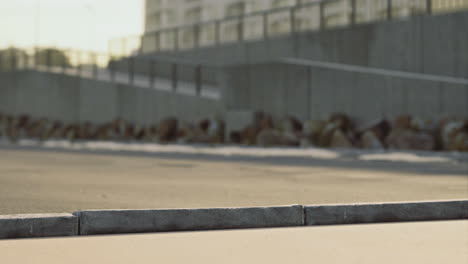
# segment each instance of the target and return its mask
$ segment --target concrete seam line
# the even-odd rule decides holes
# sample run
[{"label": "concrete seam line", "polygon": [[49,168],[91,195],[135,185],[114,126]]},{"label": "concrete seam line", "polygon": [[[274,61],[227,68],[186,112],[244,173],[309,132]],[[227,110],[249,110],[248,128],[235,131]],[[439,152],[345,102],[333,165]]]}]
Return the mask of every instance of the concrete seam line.
[{"label": "concrete seam line", "polygon": [[196,209],[171,209],[149,210],[104,210],[82,211],[75,213],[80,215],[80,235],[118,234],[129,233],[137,233],[160,232],[213,230],[230,229],[265,228],[281,227],[304,226],[304,210],[302,205],[294,205],[292,206],[262,207],[238,208],[218,208]]},{"label": "concrete seam line", "polygon": [[451,201],[406,202],[404,203],[383,203],[361,204],[337,205],[327,205],[305,206],[305,225],[332,225],[355,224],[393,222],[426,221],[468,219],[468,200],[453,200]]},{"label": "concrete seam line", "polygon": [[25,215],[0,215],[0,239],[36,238],[45,237],[51,237],[74,236],[78,235],[78,217],[71,214],[29,214]]}]

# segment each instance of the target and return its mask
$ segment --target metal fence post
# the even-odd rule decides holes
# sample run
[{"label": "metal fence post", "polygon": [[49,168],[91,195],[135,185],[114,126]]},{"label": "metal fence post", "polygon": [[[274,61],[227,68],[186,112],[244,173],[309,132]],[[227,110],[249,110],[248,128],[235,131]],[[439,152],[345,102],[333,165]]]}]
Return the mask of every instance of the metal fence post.
[{"label": "metal fence post", "polygon": [[324,12],[325,10],[324,1],[322,1],[324,0],[320,1],[319,6],[319,14],[320,26],[320,30],[321,30],[325,29],[325,16]]},{"label": "metal fence post", "polygon": [[244,40],[244,29],[243,16],[241,16],[239,17],[238,26],[238,41],[241,42]]},{"label": "metal fence post", "polygon": [[78,50],[77,61],[77,75],[80,76],[82,75],[82,69],[81,58],[81,54]]},{"label": "metal fence post", "polygon": [[311,116],[312,108],[311,104],[312,88],[312,67],[310,66],[311,67],[307,67],[307,96],[307,115],[306,115],[308,120],[311,120]]},{"label": "metal fence post", "polygon": [[137,51],[137,55],[140,55],[144,53],[145,38],[143,34],[140,38],[139,36],[140,41],[140,45]]},{"label": "metal fence post", "polygon": [[202,83],[202,67],[201,65],[197,65],[195,68],[195,79],[196,91],[196,95],[199,96],[201,95]]},{"label": "metal fence post", "polygon": [[269,34],[268,29],[268,14],[266,10],[263,14],[263,38],[266,39],[267,39]]},{"label": "metal fence post", "polygon": [[51,49],[47,49],[46,54],[46,63],[48,71],[50,72],[52,67],[52,54]]},{"label": "metal fence post", "polygon": [[15,50],[10,51],[12,52],[12,67],[13,71],[17,71],[18,70],[18,66],[17,55],[15,51]]},{"label": "metal fence post", "polygon": [[217,47],[219,45],[221,41],[221,37],[220,33],[221,27],[220,22],[218,19],[215,23],[215,43]]},{"label": "metal fence post", "polygon": [[93,69],[93,79],[97,80],[98,78],[98,72],[97,59],[97,55],[96,53],[92,53]]},{"label": "metal fence post", "polygon": [[432,0],[426,0],[426,12],[428,15],[432,15]]},{"label": "metal fence post", "polygon": [[387,20],[392,20],[392,0],[387,0]]},{"label": "metal fence post", "polygon": [[177,27],[176,30],[175,28],[173,32],[174,36],[174,47],[173,47],[175,51],[178,51],[179,49],[179,30]]},{"label": "metal fence post", "polygon": [[155,62],[152,60],[150,60],[149,63],[150,63],[149,68],[149,84],[150,88],[154,88],[155,76]]},{"label": "metal fence post", "polygon": [[295,34],[297,29],[296,28],[296,9],[297,8],[293,7],[290,10],[290,30],[291,34]]},{"label": "metal fence post", "polygon": [[23,70],[27,70],[28,69],[28,65],[29,57],[26,50],[25,52],[24,50],[24,53],[22,53],[22,68]]},{"label": "metal fence post", "polygon": [[0,72],[6,71],[4,63],[4,57],[5,57],[4,53],[0,53]]},{"label": "metal fence post", "polygon": [[197,24],[196,25],[195,24],[193,29],[194,39],[194,48],[199,48],[200,44],[200,26],[201,25]]},{"label": "metal fence post", "polygon": [[128,75],[129,79],[129,84],[132,85],[134,84],[134,74],[135,60],[132,56],[132,58],[129,58],[128,61],[129,65],[128,63],[129,70],[128,71],[129,77]]},{"label": "metal fence post", "polygon": [[38,48],[36,47],[34,47],[33,55],[34,61],[34,69],[38,70],[39,68],[38,52]]},{"label": "metal fence post", "polygon": [[110,71],[110,76],[111,82],[115,82],[115,61],[113,61],[112,56],[109,62],[108,67]]},{"label": "metal fence post", "polygon": [[177,91],[178,79],[178,66],[175,62],[173,65],[172,63],[172,88],[174,92]]},{"label": "metal fence post", "polygon": [[155,33],[155,39],[156,37],[155,46],[156,46],[155,49],[156,49],[155,51],[159,52],[161,49],[161,36],[160,31],[159,31]]},{"label": "metal fence post", "polygon": [[67,56],[67,52],[64,50],[63,52],[65,57],[61,64],[62,70],[62,74],[65,74],[66,72],[66,64],[67,58],[66,60]]},{"label": "metal fence post", "polygon": [[356,13],[357,9],[356,4],[356,0],[351,0],[351,24],[353,27],[356,23],[356,19],[357,15]]}]

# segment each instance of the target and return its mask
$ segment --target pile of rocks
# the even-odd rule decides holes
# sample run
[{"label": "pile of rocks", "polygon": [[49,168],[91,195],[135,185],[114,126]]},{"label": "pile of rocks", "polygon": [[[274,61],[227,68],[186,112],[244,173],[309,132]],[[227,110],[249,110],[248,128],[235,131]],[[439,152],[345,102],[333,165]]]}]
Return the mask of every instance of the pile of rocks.
[{"label": "pile of rocks", "polygon": [[255,112],[251,123],[239,131],[230,131],[225,143],[225,122],[219,119],[205,119],[195,123],[191,123],[172,118],[167,118],[154,125],[146,126],[140,126],[119,119],[103,124],[95,124],[88,122],[77,124],[68,124],[58,121],[52,121],[44,118],[40,119],[34,119],[27,115],[13,116],[0,114],[0,136],[14,142],[22,138],[44,140],[52,139],[85,140],[136,141],[166,143],[197,143],[214,144],[229,143],[267,147],[278,146],[295,146],[300,147],[315,146],[329,148],[393,149],[408,150],[422,150],[468,151],[468,119],[446,118],[436,121],[426,121],[407,115],[399,116],[392,120],[381,119],[363,124],[359,124],[343,113],[332,114],[327,120],[315,120],[303,122],[291,116],[279,120],[264,112]]},{"label": "pile of rocks", "polygon": [[10,141],[15,142],[19,139],[37,139],[42,141],[52,139],[66,139],[71,141],[80,140],[129,141],[137,141],[167,143],[179,142],[182,143],[201,143],[216,144],[224,142],[224,122],[222,121],[211,119],[202,120],[196,124],[191,124],[177,120],[176,118],[167,118],[156,124],[148,126],[139,126],[121,119],[117,119],[111,122],[100,124],[94,124],[90,122],[86,122],[77,124],[68,124],[58,121],[52,121],[44,118],[40,119],[34,119],[26,115],[17,116],[3,115],[0,112],[0,137],[8,138]]},{"label": "pile of rocks", "polygon": [[453,118],[447,118],[436,121],[426,121],[407,115],[398,116],[393,120],[380,119],[363,124],[358,124],[345,114],[339,113],[332,114],[327,120],[316,120],[301,122],[293,117],[288,117],[275,123],[272,116],[262,112],[256,112],[252,123],[240,131],[232,131],[229,136],[231,142],[250,145],[271,146],[316,146],[330,148],[390,149],[411,150],[420,150],[429,151],[436,150],[459,151],[468,151],[468,120]]}]

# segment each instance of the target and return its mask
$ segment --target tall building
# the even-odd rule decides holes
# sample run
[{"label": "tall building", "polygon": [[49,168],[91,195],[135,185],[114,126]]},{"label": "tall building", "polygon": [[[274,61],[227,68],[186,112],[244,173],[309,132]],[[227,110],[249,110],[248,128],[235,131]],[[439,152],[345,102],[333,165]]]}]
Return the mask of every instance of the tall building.
[{"label": "tall building", "polygon": [[[143,40],[143,52],[158,49],[169,49],[177,44],[180,49],[193,47],[196,43],[200,45],[211,45],[219,38],[223,42],[235,41],[242,38],[247,40],[262,37],[265,32],[262,16],[247,17],[242,23],[236,20],[224,21],[219,25],[220,31],[215,30],[216,24],[210,23],[204,24],[196,28],[190,25],[201,22],[240,16],[253,12],[297,5],[302,3],[318,1],[320,0],[146,0],[145,27],[145,36]],[[389,0],[343,0],[326,2],[322,7],[315,5],[297,10],[294,17],[294,24],[297,30],[317,30],[323,22],[326,27],[348,25],[351,21],[352,5],[354,1],[356,10],[355,17],[357,23],[365,23],[386,18],[389,14],[387,9]],[[428,0],[391,0],[392,5],[391,14],[393,18],[405,17],[416,14],[425,12]],[[275,35],[291,32],[291,14],[287,11],[268,15],[267,34]],[[468,7],[468,0],[432,0],[432,6],[434,10],[441,10]],[[169,29],[179,27],[176,33]],[[221,32],[218,36],[216,32]],[[323,11],[321,20],[320,15]]]}]

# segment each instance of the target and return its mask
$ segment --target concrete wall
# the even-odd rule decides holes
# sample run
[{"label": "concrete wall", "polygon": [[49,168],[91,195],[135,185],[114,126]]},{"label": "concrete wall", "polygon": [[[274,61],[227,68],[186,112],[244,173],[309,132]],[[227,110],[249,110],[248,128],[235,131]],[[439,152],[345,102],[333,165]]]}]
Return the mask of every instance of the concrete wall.
[{"label": "concrete wall", "polygon": [[167,91],[162,91],[146,88],[141,88],[107,82],[90,80],[67,75],[26,71],[22,71],[14,73],[0,73],[0,112],[17,115],[22,114],[28,114],[34,117],[46,117],[52,120],[59,120],[67,122],[79,122],[88,121],[97,123],[110,121],[118,117],[142,125],[153,124],[166,117],[173,116],[183,120],[192,121],[217,115],[223,116],[224,112],[222,103],[217,100],[177,94]]},{"label": "concrete wall", "polygon": [[386,117],[390,118],[400,114],[410,114],[423,118],[431,119],[446,116],[453,116],[468,117],[468,85],[463,85],[421,80],[409,79],[364,73],[351,72],[336,70],[315,68],[278,63],[263,63],[246,66],[233,66],[225,68],[225,77],[222,84],[225,88],[225,104],[228,111],[250,110],[251,111],[262,110],[277,116],[292,115],[303,120],[310,119],[326,119],[333,112],[344,112],[357,119],[364,120]]},{"label": "concrete wall", "polygon": [[158,55],[171,56],[187,59],[223,64],[245,64],[263,62],[285,57],[295,57],[307,59],[405,71],[462,77],[468,77],[468,36],[466,32],[468,28],[468,12],[464,12],[447,14],[435,16],[422,16],[404,20],[385,21],[368,24],[362,24],[352,27],[329,29],[319,32],[305,32],[290,36],[272,38],[268,40],[248,41],[237,43],[225,44],[215,47],[207,47],[175,52],[163,52]]}]

